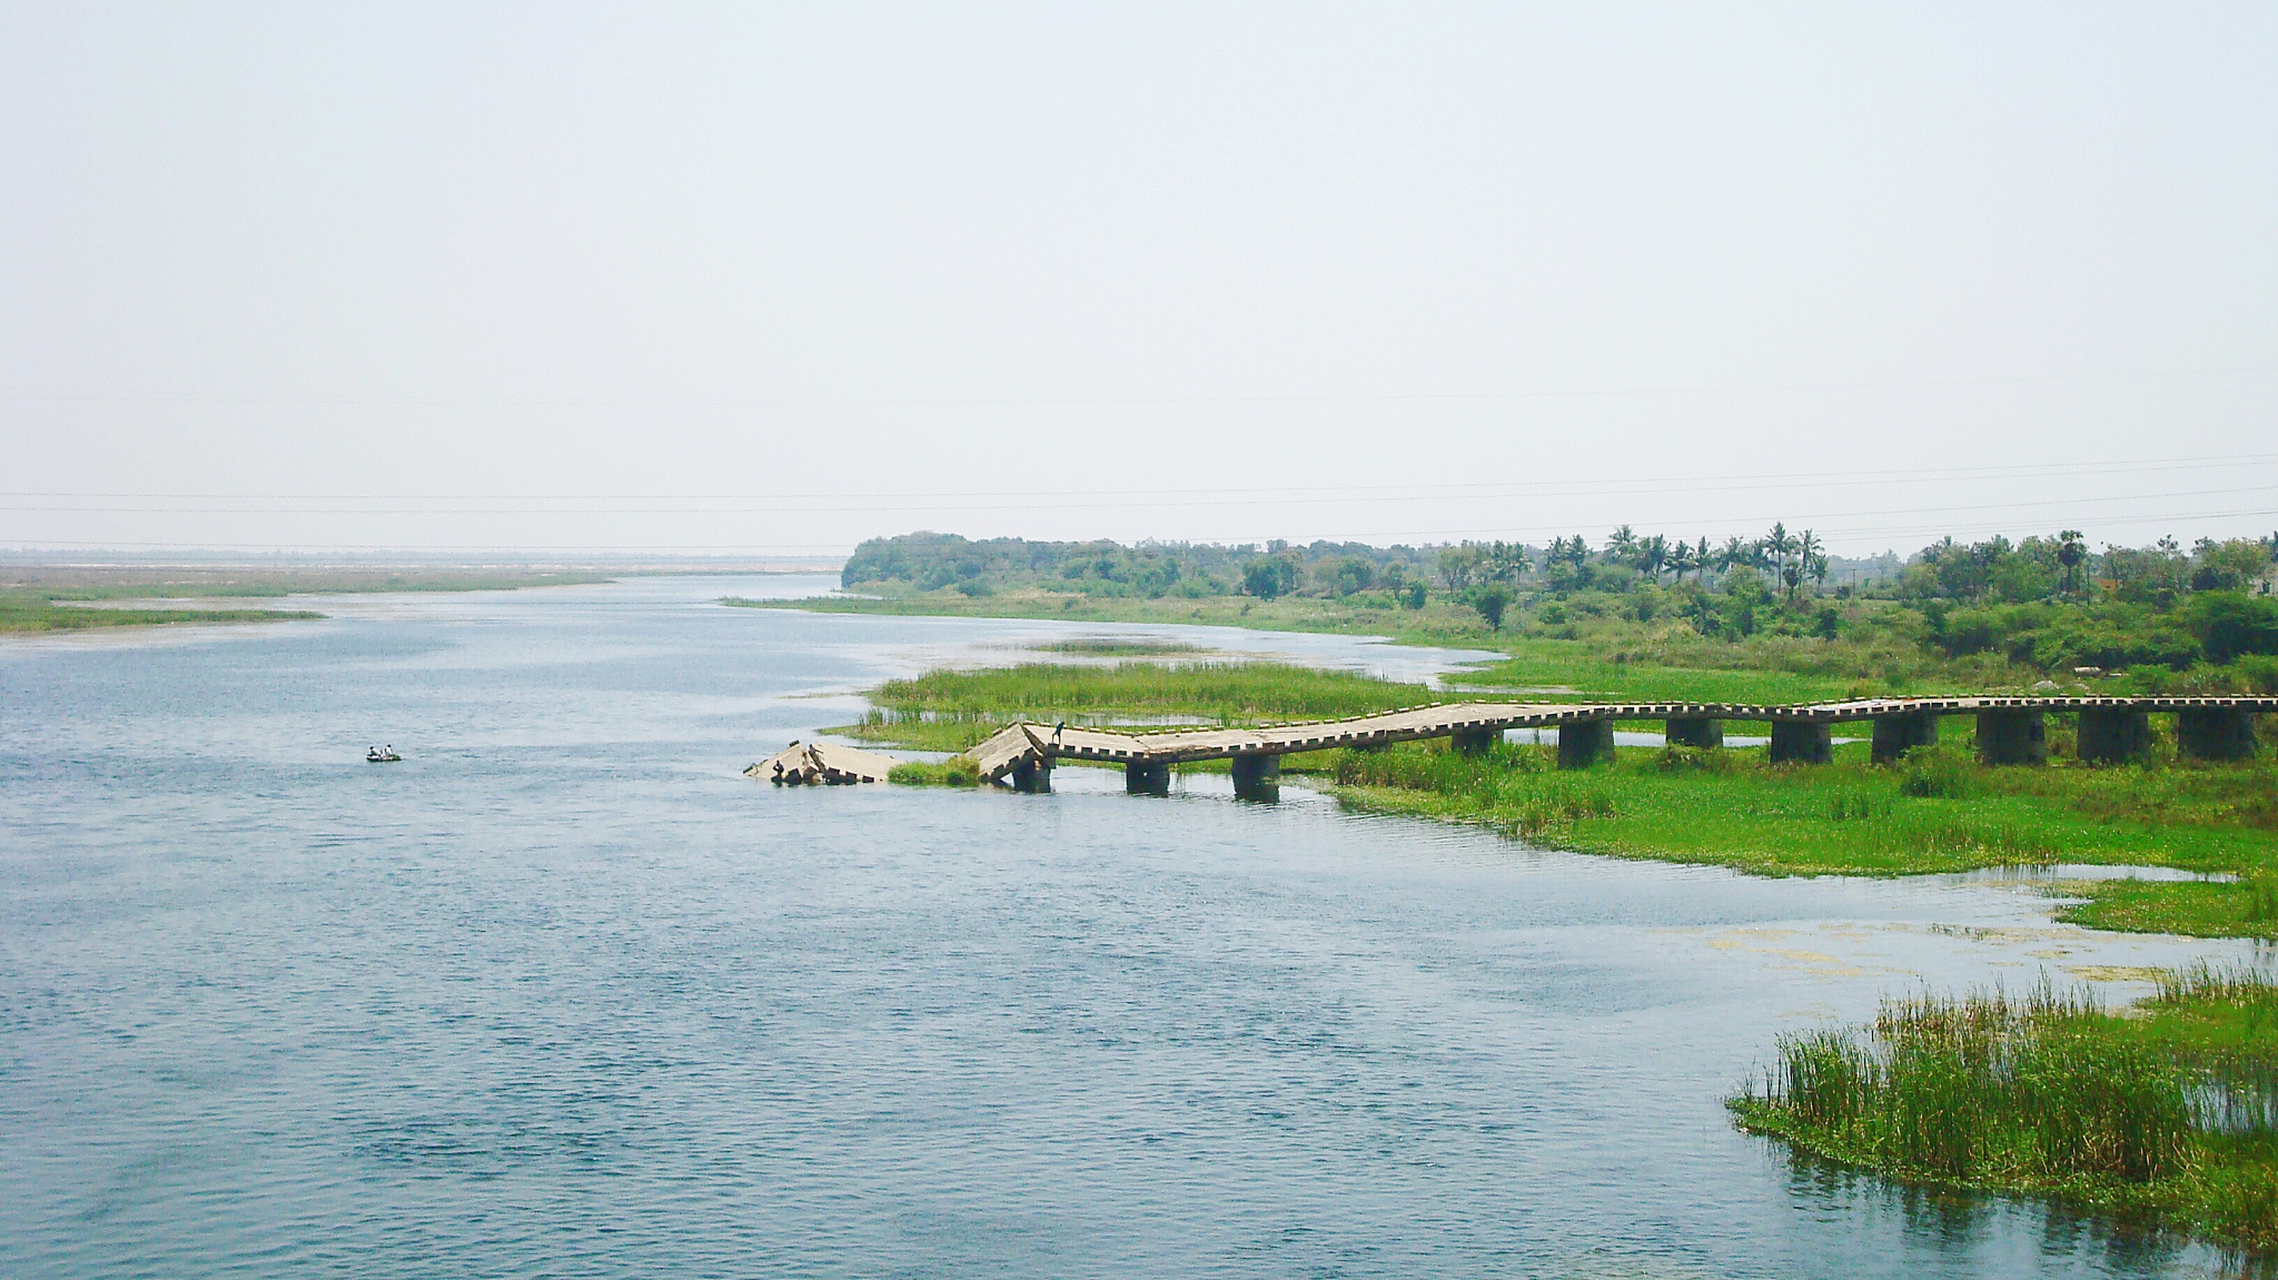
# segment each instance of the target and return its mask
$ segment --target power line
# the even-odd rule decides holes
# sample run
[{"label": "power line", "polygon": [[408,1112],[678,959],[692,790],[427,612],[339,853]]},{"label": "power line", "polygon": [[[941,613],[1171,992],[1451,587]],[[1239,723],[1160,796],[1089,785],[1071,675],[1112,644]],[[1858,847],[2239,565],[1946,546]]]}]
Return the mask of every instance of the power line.
[{"label": "power line", "polygon": [[[2278,452],[2187,457],[1905,469],[1696,476],[1565,478],[1520,481],[1318,486],[1257,486],[1167,489],[1052,490],[1056,496],[1086,499],[1080,506],[1099,506],[1097,499],[1146,497],[1193,498],[1222,495],[1225,503],[1356,500],[1391,501],[1420,497],[1517,498],[1549,493],[1610,497],[1696,491],[1873,485],[1907,482],[1957,483],[2256,466],[2278,463]],[[803,494],[330,494],[304,493],[225,494],[74,491],[0,491],[0,498],[77,500],[375,502],[863,502],[1034,497],[1033,489]],[[105,510],[101,508],[0,508],[4,510]],[[1347,499],[1326,496],[1341,494],[1383,496]],[[578,515],[588,510],[574,507],[561,513]],[[1309,500],[1286,495],[1317,495]]]},{"label": "power line", "polygon": [[[1074,501],[995,504],[897,504],[892,506],[635,508],[585,507],[509,508],[358,507],[353,509],[323,508],[103,506],[0,506],[0,512],[52,514],[147,514],[372,516],[377,515],[471,516],[642,515],[650,516],[871,514],[968,512],[980,513],[1228,507],[1256,507],[1417,501],[1409,496],[1380,496],[1360,498],[1230,498],[1143,502]],[[1992,503],[1982,502],[1865,512],[1860,514],[1921,514],[2074,505],[2087,501],[2144,501],[2268,492],[2269,484],[2158,493]],[[1482,501],[1496,495],[1467,495],[1442,501]],[[1819,518],[1809,515],[1767,518]]]},{"label": "power line", "polygon": [[505,408],[770,409],[795,408],[987,408],[1525,401],[1535,399],[1634,398],[1762,394],[1840,390],[1879,390],[2092,383],[2201,377],[2269,376],[2278,370],[2260,366],[2221,366],[2138,371],[2026,374],[1985,377],[1838,380],[1811,382],[1671,385],[1644,387],[1594,387],[1485,391],[1245,395],[1011,397],[736,397],[719,398],[621,397],[467,397],[358,395],[269,395],[233,392],[155,391],[92,391],[62,388],[0,388],[0,400],[67,403],[152,403],[234,406],[325,407]]},{"label": "power line", "polygon": [[[479,544],[394,545],[367,543],[321,544],[268,541],[250,543],[166,542],[106,539],[100,547],[77,541],[11,539],[0,543],[22,549],[97,551],[130,549],[245,551],[286,554],[326,551],[391,554],[493,554],[586,555],[647,554],[724,556],[786,554],[844,556],[853,544],[554,544],[511,545]],[[1210,539],[1212,545],[1235,546],[1280,540],[1300,545],[1311,542],[1381,542],[1402,539],[1522,539],[1539,534],[1562,535],[1571,524],[1489,528],[1317,533],[1306,536],[1245,536]],[[1827,536],[1852,539],[1889,538],[2007,532],[2005,524],[1893,525],[1856,528],[1838,524],[1826,530]],[[2218,511],[2177,511],[2069,518],[2077,523],[2136,525],[2168,521],[2278,517],[2278,507]],[[1703,519],[1691,523],[1727,528],[1759,525],[1771,520],[1822,519],[1827,517],[1791,514]],[[1915,514],[1905,511],[1854,514]]]}]

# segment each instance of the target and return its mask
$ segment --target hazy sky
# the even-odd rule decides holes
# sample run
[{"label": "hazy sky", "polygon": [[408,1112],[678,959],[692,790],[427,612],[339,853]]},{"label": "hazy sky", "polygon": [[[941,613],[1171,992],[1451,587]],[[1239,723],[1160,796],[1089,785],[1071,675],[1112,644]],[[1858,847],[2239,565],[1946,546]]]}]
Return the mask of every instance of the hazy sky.
[{"label": "hazy sky", "polygon": [[2278,528],[2278,6],[2255,5],[784,5],[98,5],[0,5],[0,545],[840,551],[866,535],[930,528],[987,536],[1418,541],[1604,532],[1619,522],[1685,537],[1812,525],[1841,553],[2077,525],[2097,543]]}]

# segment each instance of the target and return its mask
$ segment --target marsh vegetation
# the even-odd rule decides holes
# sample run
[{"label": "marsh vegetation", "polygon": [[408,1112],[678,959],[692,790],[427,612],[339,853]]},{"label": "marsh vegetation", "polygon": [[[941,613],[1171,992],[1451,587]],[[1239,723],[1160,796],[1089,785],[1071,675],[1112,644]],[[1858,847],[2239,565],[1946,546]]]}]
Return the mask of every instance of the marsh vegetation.
[{"label": "marsh vegetation", "polygon": [[1782,1037],[1764,1077],[1728,1102],[1741,1126],[1830,1159],[1913,1182],[2048,1196],[2177,1225],[2233,1245],[2266,1250],[2278,1242],[2278,989],[2261,972],[2200,968],[2164,977],[2158,996],[2117,1017],[2086,994],[2058,992],[2047,984],[2018,996],[1997,990],[1953,998],[1926,994],[1887,1002],[1870,1026],[1816,1030]]},{"label": "marsh vegetation", "polygon": [[320,612],[259,607],[131,606],[128,601],[211,599],[275,599],[305,594],[496,590],[610,580],[600,573],[338,566],[302,567],[186,565],[70,565],[29,562],[0,565],[0,633],[65,631],[191,623],[256,622],[321,618]]}]

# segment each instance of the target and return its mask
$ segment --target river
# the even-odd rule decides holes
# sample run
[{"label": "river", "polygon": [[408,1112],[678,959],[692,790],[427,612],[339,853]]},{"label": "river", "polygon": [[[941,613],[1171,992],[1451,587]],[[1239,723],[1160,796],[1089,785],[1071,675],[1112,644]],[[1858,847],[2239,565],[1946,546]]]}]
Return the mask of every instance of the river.
[{"label": "river", "polygon": [[[1723,871],[1540,852],[1470,829],[1349,813],[1294,785],[1272,807],[1234,801],[1223,776],[1188,779],[1169,800],[1123,795],[1117,774],[1064,767],[1049,797],[882,787],[778,789],[739,777],[742,765],[861,710],[855,690],[942,662],[1002,661],[1037,640],[1130,631],[1420,678],[1462,657],[1326,636],[726,609],[718,597],[822,590],[825,581],[685,577],[503,593],[322,599],[326,621],[8,642],[0,658],[0,1275],[59,1276],[1371,1276],[1794,1277],[2179,1276],[2208,1274],[2213,1255],[2017,1201],[1929,1195],[1802,1163],[1730,1127],[1720,1099],[1759,1069],[1777,1033],[1869,1015],[1881,993],[2085,979],[2117,999],[2145,991],[2138,968],[2246,949],[2057,927],[2030,887],[1980,880],[1751,879]],[[372,743],[395,744],[401,764],[365,764]]]}]

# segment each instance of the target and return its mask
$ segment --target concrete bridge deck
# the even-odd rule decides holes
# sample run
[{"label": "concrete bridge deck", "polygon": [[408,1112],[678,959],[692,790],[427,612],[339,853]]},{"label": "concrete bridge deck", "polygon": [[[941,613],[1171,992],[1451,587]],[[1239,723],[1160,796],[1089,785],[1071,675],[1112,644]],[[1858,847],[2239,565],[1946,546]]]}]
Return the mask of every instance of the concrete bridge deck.
[{"label": "concrete bridge deck", "polygon": [[1034,790],[1046,785],[1052,763],[1065,759],[1124,765],[1135,789],[1154,789],[1173,764],[1212,759],[1235,760],[1237,784],[1277,772],[1279,755],[1450,736],[1459,750],[1483,750],[1508,729],[1559,728],[1561,767],[1583,766],[1610,752],[1615,722],[1662,721],[1673,744],[1720,747],[1723,721],[1769,722],[1774,761],[1821,762],[1828,758],[1832,725],[1872,722],[1876,760],[1894,759],[1908,748],[1936,743],[1936,721],[1944,715],[1977,715],[1979,754],[1990,763],[2034,763],[2047,757],[2043,717],[2050,712],[2080,713],[2082,757],[2112,761],[2140,754],[2149,744],[2148,715],[2177,713],[2179,745],[2187,756],[2233,759],[2254,753],[2253,715],[2278,711],[2278,697],[1967,697],[1893,698],[1782,705],[1671,702],[1566,704],[1479,702],[1430,705],[1338,720],[1231,729],[1141,733],[1021,723],[1009,726],[971,750],[982,778]]}]

